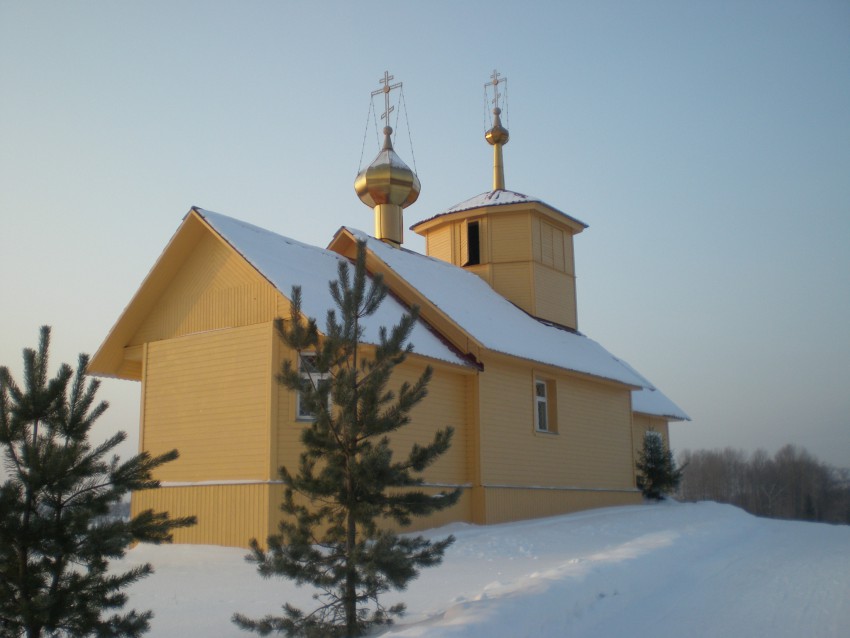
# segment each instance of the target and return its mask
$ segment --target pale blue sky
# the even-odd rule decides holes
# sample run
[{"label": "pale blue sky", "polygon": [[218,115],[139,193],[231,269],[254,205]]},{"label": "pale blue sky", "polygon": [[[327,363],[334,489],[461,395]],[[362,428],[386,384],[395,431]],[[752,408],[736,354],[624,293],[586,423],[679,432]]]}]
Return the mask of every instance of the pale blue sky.
[{"label": "pale blue sky", "polygon": [[[541,199],[590,225],[576,240],[580,329],[649,377],[695,419],[671,428],[674,449],[726,446],[774,451],[785,442],[802,445],[830,464],[850,465],[850,2],[326,2],[0,2],[0,271],[3,280],[0,361],[19,370],[21,348],[35,343],[39,324],[54,325],[54,363],[95,351],[191,205],[202,206],[322,247],[344,223],[372,232],[372,214],[353,194],[371,93],[386,68],[403,84],[422,196],[405,214],[408,225],[490,188],[491,149],[485,142],[484,83],[494,67],[509,78],[509,143],[505,149],[506,187]],[[109,380],[100,393],[113,404],[103,423],[136,434],[139,385]],[[403,131],[396,148],[410,165],[414,159]],[[406,247],[423,250],[423,243],[408,231]],[[365,162],[378,151],[370,134]]]}]

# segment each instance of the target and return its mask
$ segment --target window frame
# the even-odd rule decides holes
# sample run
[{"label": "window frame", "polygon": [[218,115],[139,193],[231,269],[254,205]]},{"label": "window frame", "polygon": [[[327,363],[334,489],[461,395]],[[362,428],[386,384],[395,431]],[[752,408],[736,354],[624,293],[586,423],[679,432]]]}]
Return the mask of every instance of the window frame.
[{"label": "window frame", "polygon": [[[313,387],[317,387],[322,381],[331,377],[330,373],[321,373],[305,369],[304,363],[312,359],[314,361],[317,353],[310,351],[308,352],[296,352],[299,376],[303,382],[311,384]],[[316,415],[313,413],[302,412],[301,397],[301,390],[295,391],[295,421],[307,421],[311,422],[316,420]],[[329,394],[328,401],[328,409],[330,410],[331,398]]]},{"label": "window frame", "polygon": [[[550,435],[558,433],[557,407],[556,396],[557,386],[554,379],[548,378],[535,374],[533,378],[532,390],[533,400],[534,422],[534,432],[539,434]],[[541,411],[541,405],[544,409],[545,421],[543,428],[540,423]],[[537,392],[541,386],[544,392],[543,397]]]}]

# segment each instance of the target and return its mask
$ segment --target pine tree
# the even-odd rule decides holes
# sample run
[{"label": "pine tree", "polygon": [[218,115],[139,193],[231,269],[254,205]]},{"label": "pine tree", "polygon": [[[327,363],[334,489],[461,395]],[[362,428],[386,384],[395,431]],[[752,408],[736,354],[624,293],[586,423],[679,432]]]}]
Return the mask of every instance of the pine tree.
[{"label": "pine tree", "polygon": [[89,441],[90,428],[108,407],[107,402],[94,403],[99,381],[86,378],[87,355],[80,355],[76,371],[63,364],[54,378],[48,379],[49,326],[42,328],[38,350],[24,349],[24,382],[20,388],[6,367],[0,367],[0,439],[7,479],[0,486],[0,637],[138,636],[147,631],[152,612],[121,611],[128,598],[122,589],[153,572],[149,564],[121,573],[106,573],[111,559],[121,558],[132,541],[160,543],[170,541],[173,528],[194,524],[194,518],[169,519],[168,514],[145,511],[128,521],[109,517],[110,509],[131,491],[158,487],[150,475],[154,469],[178,456],[176,450],[154,458],[144,452],[123,463],[109,453],[127,437],[122,431],[96,446]]},{"label": "pine tree", "polygon": [[646,498],[657,500],[663,500],[665,495],[674,492],[678,487],[682,478],[682,469],[677,469],[672,451],[665,449],[663,439],[657,432],[649,431],[645,435],[642,449],[636,466],[639,472],[637,479],[637,484]]},{"label": "pine tree", "polygon": [[405,610],[403,603],[385,608],[378,597],[391,589],[403,590],[422,568],[439,564],[453,536],[434,543],[421,536],[400,536],[379,527],[380,520],[392,520],[404,527],[413,519],[454,505],[460,494],[459,490],[430,495],[418,489],[423,480],[416,476],[449,448],[453,432],[451,427],[438,431],[430,445],[414,445],[404,460],[394,461],[388,436],[410,422],[410,412],[424,397],[432,372],[429,366],[414,384],[403,383],[397,393],[387,389],[393,371],[413,348],[407,341],[418,315],[415,308],[388,332],[381,327],[379,344],[368,358],[361,347],[362,320],[375,312],[387,293],[380,276],[368,278],[365,266],[365,244],[359,242],[353,280],[346,262],[339,263],[338,280],[330,283],[330,292],[341,317],[329,311],[324,336],[320,336],[314,319],[305,320],[302,314],[300,288],[293,287],[290,321],[277,320],[277,330],[284,343],[298,352],[300,364],[312,367],[310,381],[286,360],[278,379],[286,387],[300,393],[300,401],[316,418],[301,434],[304,450],[295,476],[286,467],[279,470],[285,489],[279,533],[268,538],[266,551],[253,539],[250,560],[255,561],[262,577],[280,576],[315,586],[318,607],[308,614],[286,603],[283,617],[270,615],[256,621],[236,613],[232,620],[242,628],[266,635],[274,631],[291,636],[320,637],[361,636],[370,626],[388,624]]}]

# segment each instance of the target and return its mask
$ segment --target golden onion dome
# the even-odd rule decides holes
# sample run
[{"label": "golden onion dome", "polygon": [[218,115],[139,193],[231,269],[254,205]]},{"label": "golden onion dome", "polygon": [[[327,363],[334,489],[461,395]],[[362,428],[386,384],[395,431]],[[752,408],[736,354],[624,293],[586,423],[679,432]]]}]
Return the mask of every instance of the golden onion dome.
[{"label": "golden onion dome", "polygon": [[493,127],[485,133],[485,138],[489,144],[494,145],[498,144],[503,145],[509,141],[509,133],[507,129],[503,127],[500,119],[501,109],[497,107],[493,109],[494,119]]},{"label": "golden onion dome", "polygon": [[363,203],[372,208],[381,205],[393,205],[405,208],[416,201],[421,191],[421,185],[417,176],[401,159],[394,151],[391,140],[392,128],[386,125],[383,130],[385,137],[383,147],[373,162],[356,176],[354,185],[356,193]]}]

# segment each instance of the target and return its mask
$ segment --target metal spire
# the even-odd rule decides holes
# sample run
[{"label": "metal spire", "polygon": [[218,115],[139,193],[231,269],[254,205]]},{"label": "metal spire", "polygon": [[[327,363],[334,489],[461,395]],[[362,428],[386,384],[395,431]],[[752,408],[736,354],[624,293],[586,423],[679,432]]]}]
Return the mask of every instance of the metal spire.
[{"label": "metal spire", "polygon": [[499,83],[507,83],[507,78],[503,77],[494,69],[489,82],[485,84],[485,93],[488,86],[492,86],[494,94],[492,102],[494,106],[493,111],[493,125],[485,134],[485,140],[494,147],[493,174],[493,190],[505,190],[504,168],[502,153],[502,148],[509,140],[508,130],[502,126],[500,117],[501,111],[499,104],[500,96]]}]

